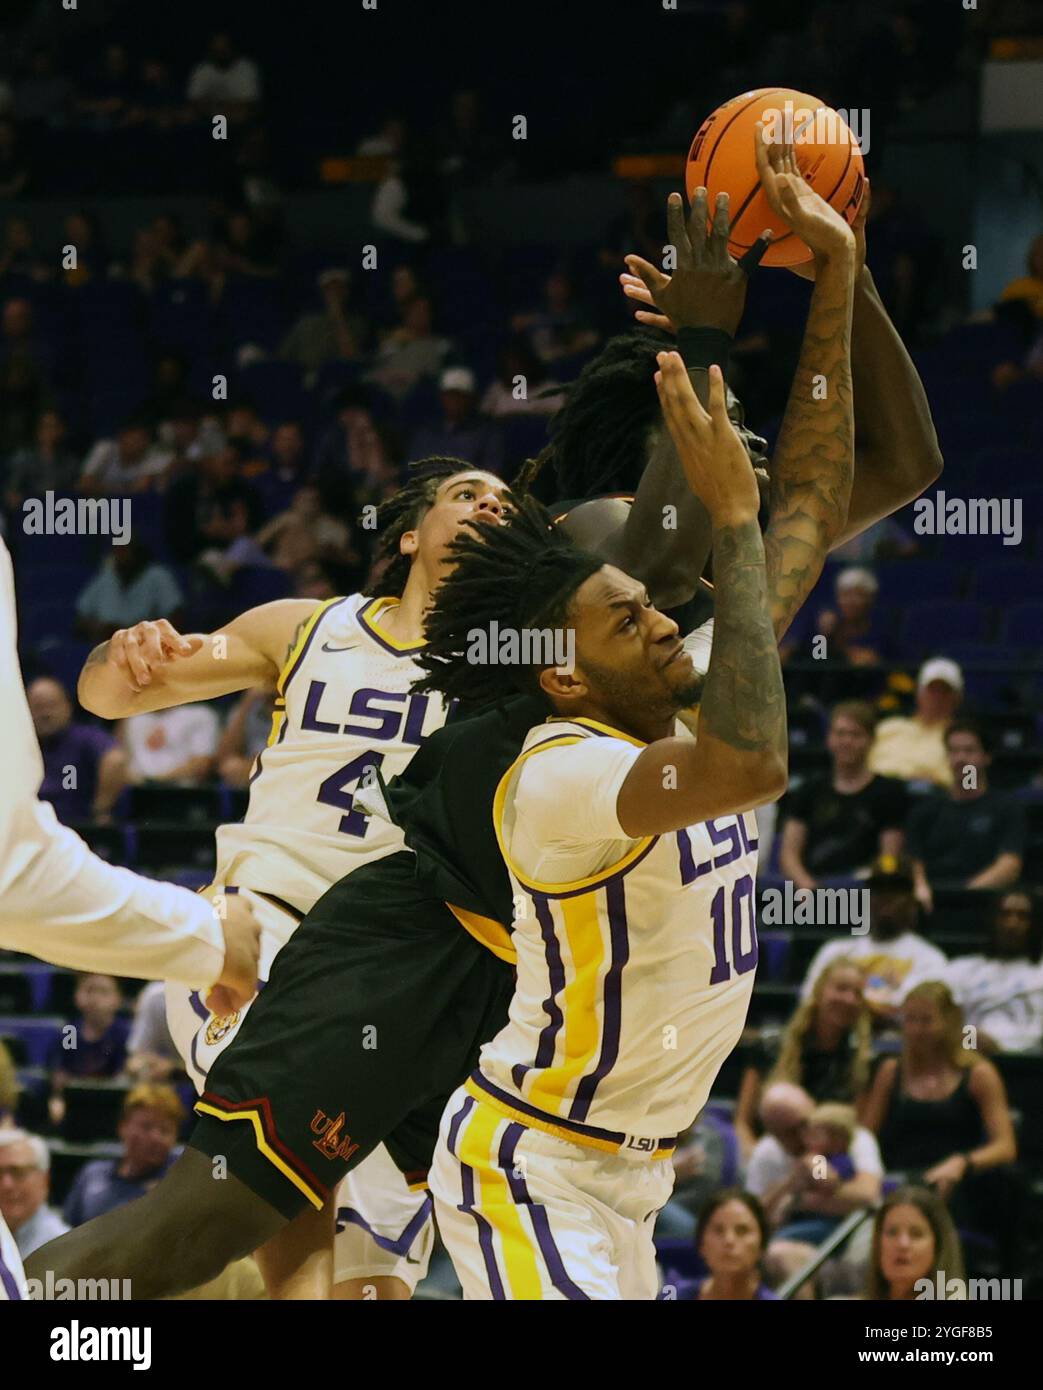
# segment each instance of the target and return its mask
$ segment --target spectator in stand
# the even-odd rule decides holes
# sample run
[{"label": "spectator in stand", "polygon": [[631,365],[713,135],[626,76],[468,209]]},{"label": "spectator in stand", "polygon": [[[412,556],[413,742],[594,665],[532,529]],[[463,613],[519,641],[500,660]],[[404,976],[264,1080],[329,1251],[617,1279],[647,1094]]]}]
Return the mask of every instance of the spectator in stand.
[{"label": "spectator in stand", "polygon": [[149,420],[154,429],[161,435],[169,432],[170,426],[177,413],[190,403],[199,414],[203,413],[205,404],[202,399],[193,395],[189,382],[189,363],[187,357],[179,351],[168,350],[161,353],[156,360],[153,370],[152,390],[137,412],[140,418]]},{"label": "spectator in stand", "polygon": [[365,379],[379,385],[399,402],[424,379],[436,377],[452,347],[452,342],[434,331],[431,299],[418,295],[403,307],[401,325],[386,335],[376,355],[375,364]]},{"label": "spectator in stand", "polygon": [[801,989],[801,1000],[811,997],[819,974],[839,957],[857,961],[863,972],[865,1001],[877,1022],[894,1022],[909,991],[923,981],[943,978],[948,961],[941,951],[918,933],[919,909],[913,890],[912,869],[906,860],[884,854],[875,861],[866,884],[870,893],[870,933],[831,941],[821,947],[811,962]]},{"label": "spectator in stand", "polygon": [[814,1246],[821,1244],[852,1211],[873,1206],[879,1200],[882,1188],[883,1168],[879,1154],[870,1152],[868,1131],[859,1131],[854,1107],[836,1102],[826,1102],[815,1107],[808,1118],[805,1134],[803,1160],[794,1166],[788,1202],[776,1203],[776,1219],[782,1223],[776,1233],[779,1241],[802,1241]]},{"label": "spectator in stand", "polygon": [[797,1008],[774,1048],[763,1043],[754,1049],[743,1048],[747,1063],[743,1071],[733,1124],[743,1151],[747,1158],[757,1140],[758,1117],[763,1088],[782,1081],[798,1085],[817,1102],[836,1101],[858,1104],[869,1086],[872,1056],[872,1021],[863,997],[864,977],[859,961],[842,956],[827,964],[816,977],[811,992]]},{"label": "spectator in stand", "polygon": [[889,643],[885,632],[886,620],[875,608],[878,586],[875,576],[867,569],[852,566],[841,571],[835,580],[836,608],[822,611],[817,618],[817,632],[827,637],[831,655],[839,654],[852,666],[875,666],[887,659]]},{"label": "spectator in stand", "polygon": [[[1024,314],[1023,322],[1027,331],[1031,332],[1031,325],[1043,320],[1043,235],[1038,235],[1030,244],[1026,259],[1026,274],[1008,283],[1000,294],[998,306],[1015,306]],[[1002,310],[998,310],[999,317],[1012,317]]]},{"label": "spectator in stand", "polygon": [[251,538],[264,522],[263,504],[257,490],[242,477],[242,448],[234,442],[229,442],[221,448],[201,459],[197,468],[173,483],[169,489],[165,511],[171,553],[181,561],[196,560],[206,549],[215,549],[234,562],[238,553],[247,549],[252,556],[256,550]]},{"label": "spectator in stand", "polygon": [[482,399],[480,409],[482,413],[495,419],[518,415],[552,415],[564,402],[564,394],[558,383],[548,378],[544,366],[531,350],[525,337],[515,334],[500,355],[498,376],[488,387]]},{"label": "spectator in stand", "polygon": [[762,1264],[770,1236],[768,1220],[760,1201],[749,1192],[733,1186],[719,1191],[701,1209],[695,1237],[695,1246],[709,1273],[704,1278],[676,1293],[678,1300],[772,1301],[777,1297],[763,1280]]},{"label": "spectator in stand", "polygon": [[902,1186],[888,1194],[878,1209],[873,1223],[872,1252],[863,1298],[874,1301],[912,1301],[923,1297],[922,1279],[929,1281],[934,1299],[938,1297],[939,1277],[945,1298],[949,1280],[964,1280],[965,1270],[959,1236],[946,1204],[937,1192],[918,1186]]},{"label": "spectator in stand", "polygon": [[137,1082],[156,1083],[165,1081],[176,1071],[181,1070],[181,1060],[168,1028],[166,1010],[166,984],[161,981],[153,981],[146,984],[139,994],[135,1004],[133,1021],[127,1044],[128,1057],[126,1067],[127,1076]]},{"label": "spectator in stand", "polygon": [[913,863],[917,899],[928,913],[933,911],[933,882],[973,889],[996,889],[1015,882],[1021,873],[1026,835],[1024,811],[1020,801],[989,788],[987,771],[991,761],[985,730],[977,723],[959,719],[947,727],[944,740],[953,777],[949,789],[922,799],[911,812],[907,827],[908,847]]},{"label": "spectator in stand", "polygon": [[97,726],[74,722],[72,703],[63,685],[50,677],[38,677],[27,688],[27,700],[43,758],[44,778],[39,791],[40,799],[51,803],[59,820],[66,824],[75,824],[91,820],[103,822],[110,820],[113,807],[126,782],[125,759],[110,735]]},{"label": "spectator in stand", "polygon": [[86,210],[81,209],[67,214],[64,223],[65,244],[76,249],[76,266],[62,267],[60,272],[62,282],[69,287],[77,288],[89,280],[104,277],[108,270],[110,258],[102,238],[98,222],[94,215]]},{"label": "spectator in stand", "polygon": [[88,117],[93,128],[100,130],[111,130],[123,125],[130,113],[137,94],[137,84],[132,73],[126,48],[122,44],[114,43],[107,46],[101,62],[93,75],[83,84],[77,106],[80,113]]},{"label": "spectator in stand", "polygon": [[9,1050],[2,1040],[0,1040],[0,1132],[16,1128],[16,1115],[20,1099],[21,1089],[18,1079],[16,1066]]},{"label": "spectator in stand", "polygon": [[311,388],[320,369],[329,362],[357,360],[365,351],[368,335],[368,326],[364,315],[350,307],[352,280],[350,270],[332,267],[322,272],[318,278],[318,286],[323,308],[306,312],[299,316],[288,332],[279,351],[282,358],[299,366],[305,374],[305,385]]},{"label": "spectator in stand", "polygon": [[96,643],[107,640],[117,628],[127,628],[147,619],[168,618],[176,628],[183,623],[183,596],[175,578],[166,566],[153,560],[147,547],[140,541],[131,539],[121,545],[113,544],[111,554],[83,589],[76,601],[77,632],[88,640]]},{"label": "spectator in stand", "polygon": [[50,1154],[44,1139],[17,1129],[0,1131],[0,1212],[13,1236],[20,1255],[24,1259],[43,1245],[69,1230],[58,1212],[47,1205],[50,1185]]},{"label": "spectator in stand", "polygon": [[0,121],[0,198],[15,198],[23,194],[29,181],[29,168],[28,161],[20,149],[17,131],[13,122],[3,117]]},{"label": "spectator in stand", "polygon": [[31,222],[25,216],[15,215],[8,218],[5,225],[4,242],[0,252],[0,277],[9,274],[41,282],[51,278],[51,270],[35,249],[35,235]]},{"label": "spectator in stand", "polygon": [[274,691],[255,688],[245,692],[238,700],[223,731],[217,752],[218,773],[223,784],[236,788],[244,788],[248,786],[257,756],[266,745],[271,732],[274,703]]},{"label": "spectator in stand", "polygon": [[1003,1244],[1015,1235],[1010,1220],[1016,1188],[1007,1169],[1017,1159],[1017,1146],[1003,1079],[994,1064],[966,1045],[962,1014],[946,984],[934,980],[919,985],[907,996],[902,1013],[902,1055],[884,1059],[877,1071],[863,1110],[864,1123],[878,1136],[888,1172],[916,1173],[950,1205],[958,1224],[998,1236]]},{"label": "spectator in stand", "polygon": [[370,212],[371,221],[395,254],[411,251],[418,245],[429,242],[442,228],[446,209],[446,191],[441,172],[437,166],[437,156],[410,139],[389,165],[374,194]]},{"label": "spectator in stand", "polygon": [[14,298],[6,301],[3,307],[0,353],[0,456],[32,445],[40,413],[52,405],[46,354],[36,334],[32,306],[25,298]]},{"label": "spectator in stand", "polygon": [[398,113],[392,113],[387,116],[377,132],[359,142],[356,152],[360,157],[375,158],[397,157],[405,146],[408,130],[406,123]]},{"label": "spectator in stand", "polygon": [[274,515],[290,505],[296,492],[305,483],[306,459],[304,432],[300,422],[293,420],[281,421],[272,431],[267,450],[269,467],[255,476],[254,484],[263,500],[267,514]]},{"label": "spectator in stand", "polygon": [[66,1198],[63,1215],[68,1227],[75,1227],[144,1195],[164,1176],[178,1155],[176,1148],[179,1129],[185,1117],[185,1111],[174,1089],[168,1085],[142,1084],[133,1088],[126,1097],[117,1130],[123,1153],[117,1158],[103,1158],[87,1162],[80,1170]]},{"label": "spectator in stand", "polygon": [[172,461],[171,453],[155,444],[151,425],[146,418],[136,417],[124,422],[115,438],[102,438],[92,447],[84,463],[79,485],[82,490],[92,495],[135,493],[162,489]]},{"label": "spectator in stand", "polygon": [[31,53],[27,74],[16,84],[14,108],[17,120],[28,125],[59,126],[64,123],[73,93],[72,85],[68,79],[57,71],[54,56],[50,49],[40,46]]},{"label": "spectator in stand", "polygon": [[118,982],[112,975],[84,973],[78,976],[74,997],[77,1012],[70,1024],[64,1026],[52,1044],[47,1061],[51,1076],[50,1114],[53,1125],[60,1125],[65,1114],[64,1089],[69,1080],[92,1080],[111,1079],[120,1076],[124,1069],[130,1025],[126,1019],[118,1016],[123,1002]]},{"label": "spectator in stand", "polygon": [[525,334],[534,352],[545,364],[592,349],[598,342],[598,332],[586,322],[585,311],[575,303],[572,279],[560,269],[549,276],[544,287],[543,303],[539,308],[515,316],[512,322],[512,331]]},{"label": "spectator in stand", "polygon": [[821,882],[863,876],[876,856],[901,854],[908,799],[903,782],[874,774],[866,765],[877,719],[870,705],[852,700],[834,706],[826,742],[833,764],[831,772],[810,775],[786,798],[782,813],[784,819],[779,860],[780,871],[799,888],[814,888]]},{"label": "spectator in stand", "polygon": [[488,118],[482,114],[480,95],[474,89],[461,89],[452,94],[450,120],[437,137],[439,167],[442,175],[452,189],[463,189],[474,186],[491,176],[498,151],[502,150],[492,134]]},{"label": "spectator in stand", "polygon": [[488,472],[501,473],[504,464],[502,441],[497,425],[477,413],[476,381],[473,371],[464,365],[444,368],[439,380],[439,386],[443,417],[440,424],[421,427],[414,435],[410,450],[414,457],[454,457]]},{"label": "spectator in stand", "polygon": [[313,598],[322,601],[336,596],[340,593],[348,593],[361,589],[361,576],[357,571],[345,578],[344,582],[334,583],[334,576],[328,567],[316,561],[310,561],[299,567],[294,576],[294,597],[303,598]]},{"label": "spectator in stand", "polygon": [[988,949],[983,953],[957,957],[951,961],[944,977],[968,1025],[976,1029],[976,1049],[989,1052],[1022,1052],[1039,1049],[1043,1042],[1043,921],[1032,893],[1027,888],[1013,888],[1000,895],[993,920]]},{"label": "spectator in stand", "polygon": [[955,716],[962,700],[964,687],[962,670],[956,662],[944,657],[932,657],[923,664],[918,675],[916,695],[916,712],[911,716],[894,716],[883,719],[878,725],[869,758],[869,766],[873,772],[910,781],[927,781],[946,788],[952,785],[952,770],[945,744],[945,730]]},{"label": "spectator in stand", "polygon": [[122,720],[118,727],[118,734],[127,756],[127,777],[132,784],[149,783],[174,783],[184,786],[200,786],[209,779],[215,767],[221,724],[213,708],[204,703],[193,704],[144,713]]},{"label": "spectator in stand", "polygon": [[214,33],[209,40],[207,56],[193,67],[189,76],[186,95],[200,118],[207,119],[216,114],[224,115],[232,122],[242,122],[254,114],[261,99],[261,80],[257,64],[240,54],[230,34],[222,31]]},{"label": "spectator in stand", "polygon": [[273,565],[292,574],[302,565],[316,559],[336,565],[350,566],[358,564],[358,557],[353,549],[350,529],[344,522],[324,511],[319,490],[315,484],[304,484],[295,494],[291,507],[266,524],[257,535],[256,541]]},{"label": "spectator in stand", "polygon": [[[780,1082],[766,1088],[759,1108],[764,1132],[751,1154],[746,1175],[746,1188],[762,1201],[771,1228],[776,1232],[766,1258],[774,1279],[796,1272],[814,1251],[807,1235],[818,1236],[810,1227],[794,1234],[783,1234],[787,1224],[805,1216],[809,1223],[835,1219],[879,1200],[884,1170],[878,1145],[872,1133],[860,1125],[853,1126],[842,1173],[836,1164],[823,1164],[824,1155],[809,1151],[816,1106],[806,1091],[792,1083]],[[848,1259],[858,1266],[868,1255],[868,1242],[848,1251]]]},{"label": "spectator in stand", "polygon": [[400,480],[392,439],[375,421],[371,405],[371,395],[363,386],[348,386],[336,396],[336,420],[327,430],[320,442],[311,476],[321,490],[325,509],[334,513],[358,517],[361,506],[383,496],[389,485],[393,489]]},{"label": "spectator in stand", "polygon": [[271,430],[261,417],[255,405],[251,401],[241,400],[229,405],[226,432],[228,440],[240,447],[242,462],[241,470],[244,477],[258,476],[266,472]]},{"label": "spectator in stand", "polygon": [[171,75],[168,65],[155,55],[144,59],[140,64],[130,107],[125,121],[129,125],[147,125],[159,130],[168,130],[184,123],[191,118],[191,110],[183,98]]},{"label": "spectator in stand", "polygon": [[10,457],[5,485],[5,504],[12,510],[18,510],[27,496],[42,497],[49,491],[59,494],[74,493],[81,470],[81,460],[66,444],[67,431],[64,419],[57,410],[43,410],[37,421],[34,446],[16,450]]}]

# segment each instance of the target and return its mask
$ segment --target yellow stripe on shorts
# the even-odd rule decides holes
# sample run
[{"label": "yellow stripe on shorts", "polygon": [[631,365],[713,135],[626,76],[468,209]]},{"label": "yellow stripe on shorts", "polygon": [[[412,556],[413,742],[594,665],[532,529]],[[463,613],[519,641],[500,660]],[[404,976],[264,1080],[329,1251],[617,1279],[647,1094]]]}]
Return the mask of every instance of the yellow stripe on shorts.
[{"label": "yellow stripe on shorts", "polygon": [[543,1289],[536,1250],[523,1224],[505,1176],[496,1164],[497,1138],[503,1119],[495,1110],[479,1102],[465,1122],[458,1149],[459,1161],[471,1168],[477,1176],[480,1196],[475,1210],[485,1218],[498,1236],[508,1283],[513,1297],[520,1300],[542,1300]]}]

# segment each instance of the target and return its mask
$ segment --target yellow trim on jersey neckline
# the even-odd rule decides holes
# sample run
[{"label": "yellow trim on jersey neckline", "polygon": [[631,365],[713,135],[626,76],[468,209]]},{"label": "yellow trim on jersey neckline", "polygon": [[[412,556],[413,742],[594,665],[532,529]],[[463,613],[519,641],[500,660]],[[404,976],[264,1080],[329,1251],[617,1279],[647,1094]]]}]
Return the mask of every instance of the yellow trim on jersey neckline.
[{"label": "yellow trim on jersey neckline", "polygon": [[423,641],[404,642],[395,637],[379,624],[379,617],[389,609],[400,605],[401,600],[392,596],[384,596],[370,601],[360,612],[364,629],[368,626],[386,643],[398,651],[405,652],[419,651],[427,644]]},{"label": "yellow trim on jersey neckline", "polygon": [[448,902],[446,906],[468,933],[500,959],[512,965],[517,964],[517,953],[509,931],[499,922]]},{"label": "yellow trim on jersey neckline", "polygon": [[322,1210],[324,1202],[275,1152],[267,1142],[264,1136],[259,1113],[256,1109],[245,1110],[232,1113],[225,1112],[200,1100],[194,1106],[196,1112],[208,1115],[222,1121],[249,1120],[253,1127],[256,1146],[261,1153],[296,1187],[304,1194],[315,1209]]},{"label": "yellow trim on jersey neckline", "polygon": [[[490,1108],[525,1127],[535,1129],[579,1146],[617,1154],[624,1152],[624,1145],[615,1141],[603,1139],[586,1133],[576,1131],[532,1115],[525,1110],[517,1109],[480,1087],[470,1077],[464,1084],[464,1088],[479,1104]],[[650,1160],[667,1159],[675,1152],[676,1146],[652,1151],[626,1150],[636,1156]]]},{"label": "yellow trim on jersey neckline", "polygon": [[[527,890],[555,895],[599,887],[609,879],[624,871],[647,850],[657,837],[653,835],[640,838],[632,849],[619,861],[596,874],[582,879],[551,884],[530,879],[520,871],[508,852],[503,838],[502,824],[508,786],[511,779],[522,763],[535,754],[553,748],[581,742],[585,735],[573,734],[556,737],[523,752],[506,771],[498,785],[494,800],[493,815],[494,829],[501,854],[510,871]],[[615,734],[608,726],[598,724],[594,721],[585,721],[588,725]],[[620,732],[619,736],[638,746],[647,746],[630,736]],[[584,721],[572,720],[575,724]]]}]

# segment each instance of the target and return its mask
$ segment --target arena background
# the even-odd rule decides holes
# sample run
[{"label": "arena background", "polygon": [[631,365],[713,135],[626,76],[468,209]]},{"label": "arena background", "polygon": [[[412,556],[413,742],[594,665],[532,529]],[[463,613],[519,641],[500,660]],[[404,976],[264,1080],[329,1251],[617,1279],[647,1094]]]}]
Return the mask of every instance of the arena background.
[{"label": "arena background", "polygon": [[[868,266],[925,382],[945,459],[945,496],[1022,499],[1021,538],[918,534],[910,507],[856,551],[832,560],[788,643],[792,785],[827,766],[826,711],[840,699],[867,699],[883,714],[909,711],[921,660],[943,655],[963,667],[966,711],[982,719],[996,748],[991,783],[1017,800],[1028,824],[1022,877],[1037,891],[1043,874],[1042,605],[1043,290],[994,310],[1041,230],[1043,21],[1032,4],[893,3],[859,0],[807,9],[756,3],[452,5],[452,15],[380,0],[376,10],[234,6],[189,1],[149,10],[112,0],[71,11],[26,0],[8,5],[0,62],[0,469],[6,539],[15,559],[24,678],[53,677],[74,697],[77,672],[107,620],[80,597],[109,552],[104,536],[28,534],[22,505],[47,476],[55,493],[75,496],[84,461],[149,457],[161,477],[133,495],[133,539],[164,569],[168,612],[184,630],[207,630],[254,603],[290,594],[323,596],[365,585],[369,536],[354,518],[397,488],[407,458],[445,450],[510,476],[546,442],[547,409],[496,415],[516,370],[564,386],[632,316],[617,284],[623,252],[662,249],[664,194],[680,185],[681,159],[699,122],[723,98],[779,82],[871,115]],[[54,791],[55,805],[104,858],[195,887],[208,882],[215,823],[241,815],[258,707],[221,700],[188,783],[146,777],[96,814],[95,774],[109,743],[86,737],[82,784]],[[52,1155],[51,1203],[59,1209],[84,1162],[121,1153],[115,1130],[128,1079],[69,1084],[62,1119],[51,1102],[55,1040],[74,1011],[73,975],[0,952],[0,1030],[17,1070],[17,1088],[0,1095],[0,1117],[45,1136]],[[734,384],[754,428],[773,440],[798,349],[809,287],[783,270],[755,275],[735,356]],[[1016,1268],[1004,1263],[996,1231],[973,1232],[972,1267],[1039,1287],[1043,1056],[1036,1046],[997,1058],[1017,1121],[1020,1184],[1030,1201]],[[762,954],[747,1043],[786,1025],[822,931],[761,924]],[[812,659],[811,641],[846,558],[875,575],[875,660]],[[194,532],[187,498],[211,465],[245,504],[251,536],[294,505],[289,531],[267,538],[268,560],[236,565],[226,541]],[[215,33],[227,31],[260,73],[260,99],[243,102],[220,141],[186,89]],[[950,957],[985,949],[994,895],[940,882],[920,930]],[[712,1106],[725,1142],[747,1055],[740,1049],[719,1077]],[[336,328],[298,321],[323,310],[321,285],[349,287]],[[693,1273],[689,1242],[663,1237],[664,1269]],[[443,1263],[421,1294],[451,1297],[454,1281]],[[762,888],[781,883],[776,844],[762,860]],[[140,986],[120,982],[128,1017]],[[126,770],[117,754],[107,767],[116,788]],[[214,377],[228,378],[227,400],[213,401]],[[377,268],[364,268],[364,247],[378,248]],[[101,726],[76,708],[75,725]]]}]

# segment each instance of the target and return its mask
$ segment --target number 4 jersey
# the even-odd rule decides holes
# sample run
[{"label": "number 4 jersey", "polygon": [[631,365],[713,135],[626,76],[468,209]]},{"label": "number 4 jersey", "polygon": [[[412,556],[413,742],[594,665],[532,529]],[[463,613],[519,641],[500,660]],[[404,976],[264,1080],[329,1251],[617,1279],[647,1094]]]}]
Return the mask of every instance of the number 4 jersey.
[{"label": "number 4 jersey", "polygon": [[705,1103],[719,1068],[739,1040],[746,1018],[757,962],[754,899],[757,839],[754,815],[726,816],[676,832],[634,840],[625,835],[615,814],[619,788],[644,745],[628,735],[589,720],[548,721],[528,732],[521,754],[500,783],[493,816],[515,896],[514,943],[518,952],[517,981],[507,1026],[485,1048],[469,1088],[522,1122],[598,1148],[653,1147],[688,1127]]},{"label": "number 4 jersey", "polygon": [[427,735],[445,723],[446,709],[439,695],[412,695],[409,687],[422,673],[414,659],[423,644],[400,644],[382,627],[381,619],[399,600],[391,598],[370,599],[358,594],[325,602],[306,625],[279,678],[271,735],[259,756],[250,783],[248,808],[243,822],[223,826],[217,831],[218,881],[274,895],[304,915],[329,887],[359,866],[403,848],[402,832],[384,819],[368,819],[354,804],[355,791],[379,769],[385,780],[402,771]]}]

